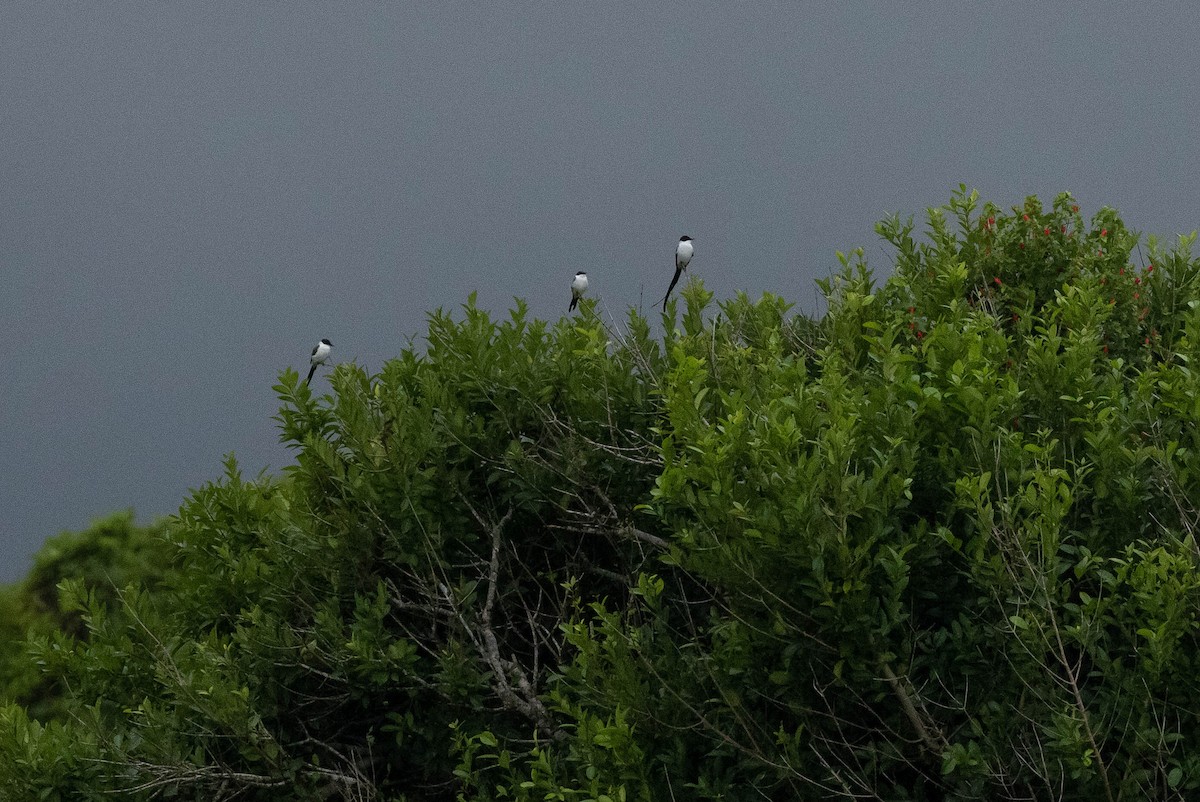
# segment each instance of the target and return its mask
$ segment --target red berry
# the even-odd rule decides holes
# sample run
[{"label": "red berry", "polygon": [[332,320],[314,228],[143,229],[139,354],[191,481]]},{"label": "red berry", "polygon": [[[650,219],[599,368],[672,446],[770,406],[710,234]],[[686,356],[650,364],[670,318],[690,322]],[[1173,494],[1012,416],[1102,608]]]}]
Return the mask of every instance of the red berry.
[{"label": "red berry", "polygon": [[1023,220],[1025,221],[1029,221],[1030,220],[1030,216],[1028,214],[1024,214],[1023,216]]},{"label": "red berry", "polygon": [[1003,284],[1001,280],[998,276],[993,278],[993,280],[995,284],[999,286]]},{"label": "red berry", "polygon": [[1047,226],[1044,230],[1044,235],[1049,236],[1050,232],[1050,228],[1048,227]]},{"label": "red berry", "polygon": [[1102,230],[1100,234],[1101,237],[1106,237],[1108,233],[1106,228]]}]

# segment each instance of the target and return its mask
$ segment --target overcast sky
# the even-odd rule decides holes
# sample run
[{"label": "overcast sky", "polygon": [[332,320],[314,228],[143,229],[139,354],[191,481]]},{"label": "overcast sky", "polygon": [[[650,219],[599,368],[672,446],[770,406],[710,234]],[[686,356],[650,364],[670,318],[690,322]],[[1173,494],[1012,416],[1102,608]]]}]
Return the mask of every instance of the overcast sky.
[{"label": "overcast sky", "polygon": [[457,307],[476,289],[482,306],[503,313],[519,295],[539,318],[564,314],[573,273],[586,270],[609,315],[658,300],[671,277],[674,243],[684,232],[697,240],[691,270],[721,297],[772,291],[812,310],[815,279],[833,271],[836,251],[864,245],[876,270],[887,272],[888,255],[871,228],[887,212],[921,215],[962,181],[1003,206],[1073,190],[1087,215],[1111,205],[1136,229],[1169,237],[1197,228],[1198,22],[1193,6],[1012,3],[789,3],[669,4],[651,3],[328,4],[282,3],[45,3],[6,3],[0,28],[0,317],[5,365],[0,384],[0,582],[22,575],[43,538],[130,506],[144,522],[175,511],[188,490],[220,475],[222,454],[233,451],[249,474],[288,463],[272,420],[277,371],[304,365],[316,339],[330,337],[338,360],[354,360],[374,370],[422,332],[429,309]]}]

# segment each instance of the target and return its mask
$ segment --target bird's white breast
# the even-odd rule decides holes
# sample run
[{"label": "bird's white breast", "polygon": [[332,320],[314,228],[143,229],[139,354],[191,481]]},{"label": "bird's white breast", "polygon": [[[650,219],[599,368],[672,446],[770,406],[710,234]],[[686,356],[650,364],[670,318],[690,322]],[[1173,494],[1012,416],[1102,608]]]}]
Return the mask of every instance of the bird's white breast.
[{"label": "bird's white breast", "polygon": [[577,275],[572,282],[572,290],[577,294],[582,294],[588,288],[588,278],[584,275]]},{"label": "bird's white breast", "polygon": [[686,268],[692,257],[694,252],[694,247],[690,241],[681,241],[678,245],[676,253],[676,263],[677,267]]}]

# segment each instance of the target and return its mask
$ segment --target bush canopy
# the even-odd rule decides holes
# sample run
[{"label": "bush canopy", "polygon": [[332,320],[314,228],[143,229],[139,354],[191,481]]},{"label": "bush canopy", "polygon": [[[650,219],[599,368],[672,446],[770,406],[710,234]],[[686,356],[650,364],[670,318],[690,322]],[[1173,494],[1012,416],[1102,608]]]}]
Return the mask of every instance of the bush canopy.
[{"label": "bush canopy", "polygon": [[469,302],[460,313],[431,313],[423,350],[407,349],[375,374],[343,363],[319,398],[290,369],[280,376],[278,426],[296,461],[279,476],[244,477],[231,457],[223,479],[195,491],[173,519],[147,529],[120,515],[49,544],[29,580],[6,591],[0,685],[0,798],[18,799],[379,800],[1191,799],[1200,794],[1200,654],[1200,443],[1200,373],[1200,269],[1187,236],[1166,248],[1129,230],[1110,208],[1085,221],[1069,194],[1003,211],[962,188],[923,225],[892,216],[876,228],[895,251],[890,279],[878,286],[861,253],[839,254],[841,269],[822,285],[829,309],[819,320],[796,314],[777,296],[719,302],[694,279],[664,317],[662,338],[639,313],[612,327],[585,298],[578,316],[549,323],[530,319],[522,302],[499,321]]}]

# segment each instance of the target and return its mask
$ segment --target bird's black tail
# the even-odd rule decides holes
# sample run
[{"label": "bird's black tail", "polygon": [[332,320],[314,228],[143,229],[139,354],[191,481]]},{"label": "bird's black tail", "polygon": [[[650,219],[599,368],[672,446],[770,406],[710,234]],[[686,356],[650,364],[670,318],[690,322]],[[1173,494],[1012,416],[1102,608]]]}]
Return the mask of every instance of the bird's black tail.
[{"label": "bird's black tail", "polygon": [[575,309],[577,305],[579,300],[579,296],[573,296],[569,307],[568,311],[571,312]]},{"label": "bird's black tail", "polygon": [[307,377],[305,383],[307,387],[309,385],[317,367],[317,363],[313,363],[310,367],[310,370]]},{"label": "bird's black tail", "polygon": [[683,268],[677,267],[674,276],[666,294],[663,299],[662,304],[663,313],[665,314],[667,310],[667,302],[672,291],[676,285],[683,271]]}]

